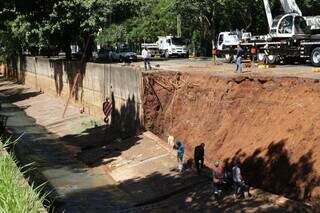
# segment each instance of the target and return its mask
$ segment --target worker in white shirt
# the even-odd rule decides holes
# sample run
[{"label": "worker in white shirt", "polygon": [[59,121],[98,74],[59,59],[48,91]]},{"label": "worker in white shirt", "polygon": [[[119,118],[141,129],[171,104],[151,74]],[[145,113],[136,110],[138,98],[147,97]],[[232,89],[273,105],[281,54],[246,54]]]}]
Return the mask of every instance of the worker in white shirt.
[{"label": "worker in white shirt", "polygon": [[237,159],[232,169],[232,174],[234,185],[234,187],[235,191],[234,196],[236,199],[239,194],[242,198],[245,198],[245,192],[247,192],[248,196],[249,197],[253,196],[250,193],[250,187],[246,185],[242,177],[241,172],[240,165],[240,161],[238,160]]},{"label": "worker in white shirt", "polygon": [[145,48],[142,50],[142,57],[144,61],[145,70],[147,70],[148,66],[151,71],[151,67],[150,60],[151,56],[150,51]]}]

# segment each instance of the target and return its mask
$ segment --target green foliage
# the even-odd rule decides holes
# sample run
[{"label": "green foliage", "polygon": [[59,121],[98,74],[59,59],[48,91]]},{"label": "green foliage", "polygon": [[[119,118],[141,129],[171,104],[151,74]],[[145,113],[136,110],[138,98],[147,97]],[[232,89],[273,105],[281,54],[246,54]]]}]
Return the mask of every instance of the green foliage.
[{"label": "green foliage", "polygon": [[[2,0],[0,4],[0,53],[4,59],[13,54],[18,54],[27,49],[34,54],[38,54],[40,50],[46,49],[51,50],[61,50],[70,51],[70,44],[77,44],[82,48],[88,39],[94,37],[99,44],[113,44],[127,42],[131,43],[154,42],[160,35],[176,34],[177,15],[181,15],[182,36],[189,39],[193,38],[194,32],[198,32],[198,43],[202,48],[210,49],[212,40],[216,40],[218,33],[222,31],[228,31],[238,29],[244,29],[255,34],[267,34],[268,27],[264,9],[263,0],[244,0],[238,1],[228,0],[116,0],[16,0]],[[319,15],[320,0],[296,0],[298,5],[306,16]],[[282,14],[280,0],[269,0],[274,15]]]},{"label": "green foliage", "polygon": [[[168,0],[141,0],[139,1],[135,1],[135,12],[133,11],[129,12],[135,15],[129,18],[118,17],[116,22],[121,22],[121,24],[117,23],[119,27],[115,27],[114,25],[107,26],[99,35],[97,41],[101,44],[107,44],[102,42],[107,42],[113,44],[120,42],[143,42],[145,41],[150,42],[154,42],[157,37],[161,35],[175,34],[176,30],[176,13],[171,10],[173,5],[174,1]],[[115,36],[120,34],[116,32],[125,32],[124,36]],[[102,39],[103,36],[105,39]],[[109,37],[108,39],[105,38]]]},{"label": "green foliage", "polygon": [[114,46],[115,45],[120,42],[127,41],[128,37],[127,31],[125,26],[123,25],[118,25],[114,24],[109,27],[101,31],[97,36],[96,41],[100,44],[109,44]]},{"label": "green foliage", "polygon": [[[103,0],[61,0],[54,4],[52,12],[49,16],[50,17],[45,24],[45,28],[50,31],[45,31],[49,38],[50,38],[51,44],[58,46],[66,52],[68,59],[70,56],[70,44],[77,44],[84,49],[86,42],[90,39],[98,32],[99,28],[107,23],[107,20],[111,13],[111,1]],[[89,48],[91,52],[93,43],[91,41]]]},{"label": "green foliage", "polygon": [[195,54],[196,52],[200,47],[201,43],[201,36],[199,31],[197,30],[193,32],[192,37],[192,47]]},{"label": "green foliage", "polygon": [[13,155],[8,155],[4,150],[5,146],[9,143],[0,139],[0,182],[1,180],[0,189],[0,212],[7,213],[26,213],[24,212],[32,213],[36,213],[43,208],[42,203],[45,198],[39,194],[39,188],[34,190],[28,185],[19,169],[16,165]]},{"label": "green foliage", "polygon": [[70,37],[77,37],[78,34],[94,33],[98,30],[100,25],[107,22],[107,18],[110,13],[110,9],[104,0],[63,0],[59,1],[54,5],[52,13],[50,14],[50,18],[47,24],[51,26],[51,32],[54,33],[61,32],[66,34],[70,34]]}]

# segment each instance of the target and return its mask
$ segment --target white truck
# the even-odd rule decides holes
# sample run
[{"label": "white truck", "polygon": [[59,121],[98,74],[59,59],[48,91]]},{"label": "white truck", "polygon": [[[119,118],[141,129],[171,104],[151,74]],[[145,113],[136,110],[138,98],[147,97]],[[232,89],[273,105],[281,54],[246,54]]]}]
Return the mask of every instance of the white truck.
[{"label": "white truck", "polygon": [[156,43],[142,43],[141,46],[142,49],[146,48],[147,49],[150,51],[151,55],[151,57],[153,57],[157,55],[160,55],[159,45]]},{"label": "white truck", "polygon": [[152,57],[156,55],[160,55],[162,57],[168,58],[172,56],[185,57],[185,58],[189,57],[189,53],[186,42],[181,38],[176,37],[169,35],[171,36],[158,36],[158,39],[156,43],[145,43],[141,44],[141,49],[147,48],[151,53]]},{"label": "white truck", "polygon": [[[229,48],[231,48],[235,46],[240,43],[241,40],[247,40],[251,38],[252,36],[253,35],[249,32],[240,32],[234,31],[236,32],[223,32],[219,33],[217,47],[218,53],[223,51]],[[232,62],[234,58],[233,59],[233,55],[226,52],[224,55],[227,62]]]},{"label": "white truck", "polygon": [[185,57],[185,58],[189,57],[189,52],[186,44],[182,38],[180,38],[172,36],[160,36],[159,35],[158,40],[156,43],[158,44],[159,50],[161,56],[164,57],[168,58],[172,56]]}]

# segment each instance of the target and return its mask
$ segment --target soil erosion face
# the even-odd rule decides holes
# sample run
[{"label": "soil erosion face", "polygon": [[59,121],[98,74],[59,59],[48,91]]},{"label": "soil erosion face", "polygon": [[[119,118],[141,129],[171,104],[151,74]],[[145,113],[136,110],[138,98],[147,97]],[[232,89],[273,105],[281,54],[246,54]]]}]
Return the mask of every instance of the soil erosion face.
[{"label": "soil erosion face", "polygon": [[145,127],[165,139],[170,135],[181,140],[185,145],[188,155],[192,157],[194,147],[202,142],[206,143],[206,164],[211,167],[213,160],[222,160],[226,167],[230,167],[235,160],[240,159],[242,163],[243,177],[253,186],[259,187],[271,192],[285,195],[291,198],[307,200],[311,199],[319,199],[320,169],[320,118],[320,85],[319,80],[291,78],[249,77],[219,77],[206,74],[199,74],[167,72],[160,72],[149,74],[144,74],[144,123]]}]

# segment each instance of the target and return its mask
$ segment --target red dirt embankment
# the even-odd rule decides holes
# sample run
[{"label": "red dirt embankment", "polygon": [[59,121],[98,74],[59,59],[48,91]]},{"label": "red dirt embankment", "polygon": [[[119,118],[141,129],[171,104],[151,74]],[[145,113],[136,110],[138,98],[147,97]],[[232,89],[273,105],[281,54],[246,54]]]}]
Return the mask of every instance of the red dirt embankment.
[{"label": "red dirt embankment", "polygon": [[240,76],[236,77],[219,77],[208,74],[164,72],[144,74],[144,122],[146,128],[164,138],[170,134],[184,142],[188,155],[192,156],[194,147],[202,142],[206,143],[206,162],[211,166],[213,160],[222,160],[228,168],[237,159],[241,159],[243,172],[246,180],[252,185],[274,193],[281,194],[291,198],[306,200],[313,199],[319,199],[320,173],[320,122],[320,80],[293,78],[249,77]]}]

